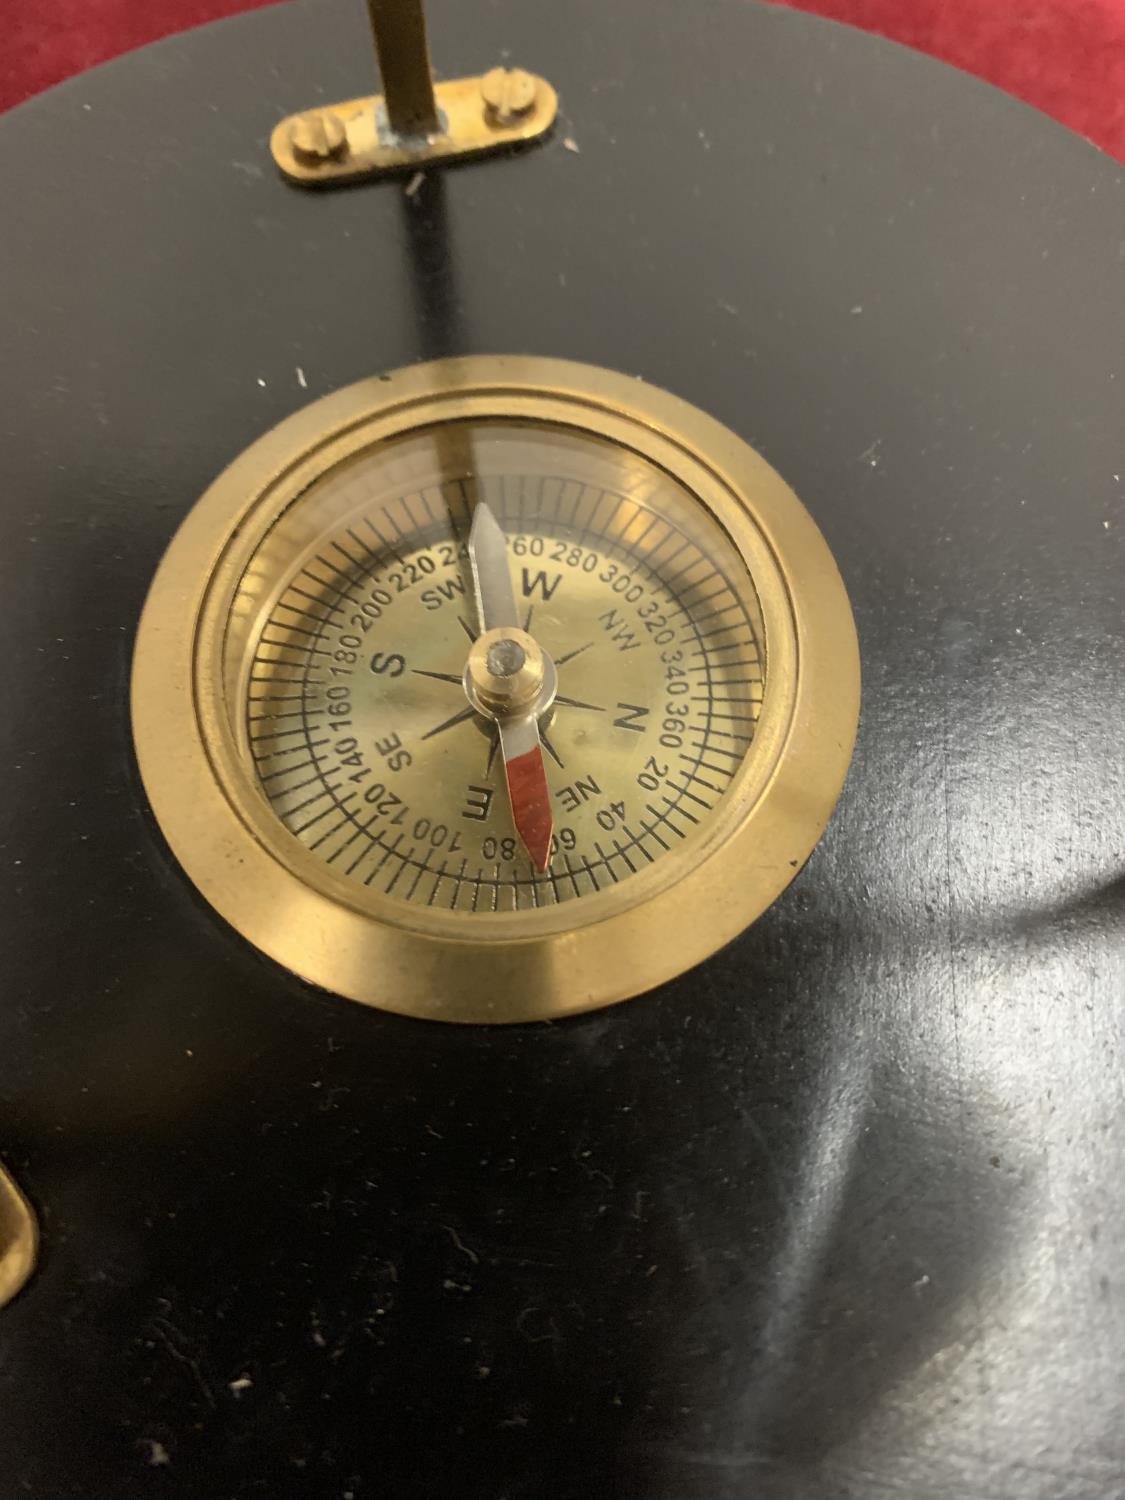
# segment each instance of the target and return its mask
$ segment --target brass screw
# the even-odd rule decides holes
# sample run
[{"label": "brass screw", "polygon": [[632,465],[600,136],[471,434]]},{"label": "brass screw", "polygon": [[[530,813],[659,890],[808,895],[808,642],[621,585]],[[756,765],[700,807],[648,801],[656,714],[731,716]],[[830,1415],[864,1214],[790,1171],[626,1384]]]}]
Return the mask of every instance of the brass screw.
[{"label": "brass screw", "polygon": [[546,674],[545,658],[541,649],[529,635],[514,627],[499,627],[480,635],[470,649],[464,679],[466,691],[473,705],[488,715],[502,716],[526,712],[539,697]]},{"label": "brass screw", "polygon": [[338,116],[327,110],[309,112],[300,116],[293,123],[290,133],[290,143],[296,155],[307,162],[321,162],[344,155],[347,149],[347,136],[345,128]]},{"label": "brass screw", "polygon": [[483,76],[480,85],[486,116],[493,123],[505,125],[526,114],[531,110],[536,100],[537,86],[535,78],[525,70],[496,67]]}]

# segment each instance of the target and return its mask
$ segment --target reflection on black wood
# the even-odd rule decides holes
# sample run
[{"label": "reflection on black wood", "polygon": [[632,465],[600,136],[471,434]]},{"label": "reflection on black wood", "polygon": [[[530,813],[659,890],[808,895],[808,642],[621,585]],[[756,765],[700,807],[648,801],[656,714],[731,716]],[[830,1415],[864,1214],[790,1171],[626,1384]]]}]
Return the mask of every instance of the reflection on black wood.
[{"label": "reflection on black wood", "polygon": [[[406,233],[406,278],[413,298],[419,348],[422,359],[446,358],[463,352],[454,238],[449,215],[444,172],[437,170],[426,174],[413,192],[403,192],[402,209]],[[457,424],[432,429],[436,466],[444,487],[457,480],[462,480],[465,500],[470,507],[476,500],[475,469],[472,440],[468,429]]]},{"label": "reflection on black wood", "polygon": [[426,174],[415,192],[402,194],[402,210],[406,239],[406,277],[412,293],[417,323],[419,351],[423,359],[437,359],[464,352],[460,319],[460,302],[457,289],[456,252],[449,214],[444,172],[436,170]]},{"label": "reflection on black wood", "polygon": [[[908,1052],[909,1079],[884,1058],[860,987],[790,990],[797,944],[829,953],[839,934],[774,912],[732,950],[649,1001],[562,1024],[494,1031],[423,1026],[312,994],[227,935],[228,982],[241,996],[224,1030],[197,1035],[190,982],[169,971],[158,949],[139,951],[109,1034],[95,1008],[75,1019],[71,1043],[87,1072],[117,1081],[73,1138],[25,1120],[38,1169],[117,1206],[95,1232],[60,1249],[62,1273],[5,1315],[10,1354],[65,1322],[56,1368],[62,1377],[117,1328],[123,1409],[167,1414],[146,1429],[207,1494],[223,1492],[228,1441],[251,1466],[327,1464],[332,1477],[379,1473],[390,1493],[484,1494],[457,1485],[466,1465],[488,1477],[494,1493],[539,1495],[548,1468],[559,1496],[586,1494],[593,1473],[606,1500],[739,1500],[751,1493],[791,1500],[828,1493],[840,1448],[861,1426],[904,1406],[898,1393],[913,1379],[925,1398],[927,1361],[971,1334],[971,1318],[1009,1244],[1021,1178],[992,1164],[1004,1126],[976,1099],[971,1126],[949,1078]],[[277,1038],[247,1095],[245,1054]],[[192,1141],[191,1168],[175,1169],[184,1139]],[[201,910],[201,935],[220,936]]]}]

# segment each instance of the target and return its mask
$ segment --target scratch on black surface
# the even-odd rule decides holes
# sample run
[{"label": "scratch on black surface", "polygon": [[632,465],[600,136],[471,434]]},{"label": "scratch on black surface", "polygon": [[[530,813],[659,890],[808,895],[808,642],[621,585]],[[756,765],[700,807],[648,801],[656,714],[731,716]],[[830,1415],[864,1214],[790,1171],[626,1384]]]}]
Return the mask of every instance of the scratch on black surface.
[{"label": "scratch on black surface", "polygon": [[572,1153],[572,1158],[589,1180],[602,1182],[606,1187],[613,1189],[615,1185],[613,1177],[598,1167],[589,1164],[589,1158],[594,1154],[590,1148],[583,1149],[580,1143]]},{"label": "scratch on black surface", "polygon": [[177,1327],[164,1317],[157,1317],[152,1320],[153,1331],[159,1341],[175,1361],[187,1367],[191,1372],[201,1393],[211,1408],[216,1409],[214,1393],[202,1372],[198,1358],[184,1347],[187,1343],[186,1337]]},{"label": "scratch on black surface", "polygon": [[753,1452],[731,1452],[720,1450],[692,1450],[664,1443],[644,1443],[636,1445],[639,1451],[669,1459],[687,1466],[736,1471],[752,1467],[774,1467],[774,1462],[769,1456]]},{"label": "scratch on black surface", "polygon": [[465,1245],[454,1228],[448,1225],[441,1225],[442,1229],[448,1234],[455,1247],[461,1252],[475,1265],[479,1265],[480,1259],[478,1254]]},{"label": "scratch on black surface", "polygon": [[[516,1328],[526,1341],[533,1344],[548,1342],[560,1343],[564,1340],[553,1316],[540,1307],[528,1306],[521,1311],[516,1320]],[[528,1321],[538,1316],[542,1318],[545,1331],[536,1331],[527,1327]]]}]

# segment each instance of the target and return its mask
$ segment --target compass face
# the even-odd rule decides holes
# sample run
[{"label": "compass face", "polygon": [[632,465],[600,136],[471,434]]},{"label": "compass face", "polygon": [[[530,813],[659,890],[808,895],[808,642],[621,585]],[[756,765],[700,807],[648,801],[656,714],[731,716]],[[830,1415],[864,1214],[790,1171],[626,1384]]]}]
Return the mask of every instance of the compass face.
[{"label": "compass face", "polygon": [[134,728],[144,784],[172,848],[204,894],[239,931],[286,967],[339,994],[411,1014],[463,1021],[532,1019],[586,1009],[645,991],[703,959],[754,920],[796,874],[825,827],[849,761],[858,711],[858,657],[848,600],[823,538],[779,475],[732,433],[685,403],[620,375],[556,361],[482,358],[425,365],[362,383],[301,411],[238,458],[186,518],[157,574],[141,626],[134,669]]},{"label": "compass face", "polygon": [[[751,747],[765,687],[767,652],[760,605],[747,565],[714,517],[680,484],[647,460],[595,436],[549,424],[484,419],[416,433],[362,452],[314,485],[285,513],[251,562],[233,610],[250,625],[238,700],[244,707],[242,748],[262,795],[294,840],[357,886],[409,904],[467,913],[524,912],[595,897],[702,837]],[[538,868],[515,823],[497,719],[475,708],[464,683],[467,656],[481,629],[469,544],[473,514],[485,504],[503,532],[518,625],[555,666],[558,690],[535,707],[552,822],[545,868]]]}]

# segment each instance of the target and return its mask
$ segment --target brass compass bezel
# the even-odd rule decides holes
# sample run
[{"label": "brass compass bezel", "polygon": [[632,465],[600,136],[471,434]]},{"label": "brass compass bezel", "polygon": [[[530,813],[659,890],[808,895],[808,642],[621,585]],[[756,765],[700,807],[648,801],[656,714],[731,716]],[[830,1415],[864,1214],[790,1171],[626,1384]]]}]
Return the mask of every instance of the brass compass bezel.
[{"label": "brass compass bezel", "polygon": [[[473,356],[415,366],[359,382],[303,408],[250,446],[218,477],[183,521],[156,573],[139,627],[132,677],[133,738],[151,808],[174,854],[201,893],[236,930],[278,963],[319,987],[382,1009],[419,1017],[472,1023],[540,1020],[596,1008],[645,992],[701,962],[743,930],[777,898],[807,859],[828,822],[850,763],[859,711],[859,652],[847,593],[826,542],[795,494],[763,458],[727,428],[675,396],[605,369],[538,357]],[[531,911],[471,914],[417,909],[348,882],[305,849],[268,810],[244,762],[224,702],[223,644],[232,600],[250,560],[278,517],[320,474],[374,444],[441,421],[492,417],[539,421],[596,434],[659,466],[695,495],[722,526],[751,573],[762,609],[769,665],[755,740],[728,791],[699,835],[623,883],[577,902]]]},{"label": "brass compass bezel", "polygon": [[36,1219],[30,1205],[12,1177],[0,1166],[0,1309],[13,1299],[29,1279],[35,1267],[38,1245],[38,1232]]}]

